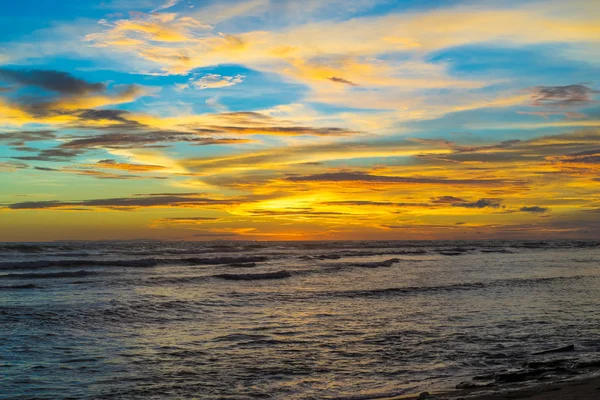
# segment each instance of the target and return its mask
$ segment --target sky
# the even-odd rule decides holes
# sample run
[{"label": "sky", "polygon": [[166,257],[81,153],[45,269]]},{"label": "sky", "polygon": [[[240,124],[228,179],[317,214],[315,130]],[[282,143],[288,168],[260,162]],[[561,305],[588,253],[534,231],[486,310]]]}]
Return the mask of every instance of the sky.
[{"label": "sky", "polygon": [[65,0],[58,2],[34,0],[3,3],[0,18],[0,241],[103,240],[155,239],[174,240],[539,239],[600,238],[600,1],[313,0]]}]

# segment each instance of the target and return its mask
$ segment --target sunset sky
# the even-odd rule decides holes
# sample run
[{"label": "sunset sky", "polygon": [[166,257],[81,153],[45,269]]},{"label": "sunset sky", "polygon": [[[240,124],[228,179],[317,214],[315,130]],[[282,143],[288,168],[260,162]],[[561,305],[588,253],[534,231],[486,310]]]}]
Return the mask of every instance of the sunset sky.
[{"label": "sunset sky", "polygon": [[568,238],[599,238],[600,230],[600,1],[306,0],[205,1],[201,0],[35,0],[3,2],[0,18],[0,241],[40,241],[69,239],[274,240]]}]

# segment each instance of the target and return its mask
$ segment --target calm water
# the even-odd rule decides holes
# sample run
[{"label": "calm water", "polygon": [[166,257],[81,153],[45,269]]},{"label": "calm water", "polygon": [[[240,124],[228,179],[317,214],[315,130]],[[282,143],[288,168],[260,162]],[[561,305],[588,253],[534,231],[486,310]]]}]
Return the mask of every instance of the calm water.
[{"label": "calm water", "polygon": [[86,242],[34,244],[0,244],[0,398],[5,399],[340,399],[368,398],[449,387],[478,373],[510,367],[530,359],[530,353],[574,342],[577,351],[570,355],[581,358],[600,356],[600,243],[596,242],[304,242],[284,243],[216,242],[205,243],[167,242]]}]

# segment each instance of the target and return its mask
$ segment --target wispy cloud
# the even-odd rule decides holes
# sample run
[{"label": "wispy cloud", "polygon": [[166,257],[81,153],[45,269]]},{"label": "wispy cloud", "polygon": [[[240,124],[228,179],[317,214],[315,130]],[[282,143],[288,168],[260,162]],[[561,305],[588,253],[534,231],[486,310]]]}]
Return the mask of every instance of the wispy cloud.
[{"label": "wispy cloud", "polygon": [[190,80],[189,85],[194,88],[202,90],[202,89],[206,89],[221,88],[235,85],[243,82],[246,77],[242,75],[228,76],[224,76],[217,74],[208,74],[196,79]]}]

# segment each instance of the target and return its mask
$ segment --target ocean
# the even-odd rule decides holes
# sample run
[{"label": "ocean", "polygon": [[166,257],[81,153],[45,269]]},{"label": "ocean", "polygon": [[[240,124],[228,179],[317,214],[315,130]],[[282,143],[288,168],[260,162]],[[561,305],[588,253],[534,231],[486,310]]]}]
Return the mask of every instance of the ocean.
[{"label": "ocean", "polygon": [[[0,243],[0,399],[372,399],[448,388],[479,375],[512,369],[535,359],[544,362],[566,358],[575,362],[600,358],[600,241],[488,241],[240,242],[234,241],[186,242],[131,241],[125,242]],[[574,351],[533,356],[534,353],[574,343]]]}]

